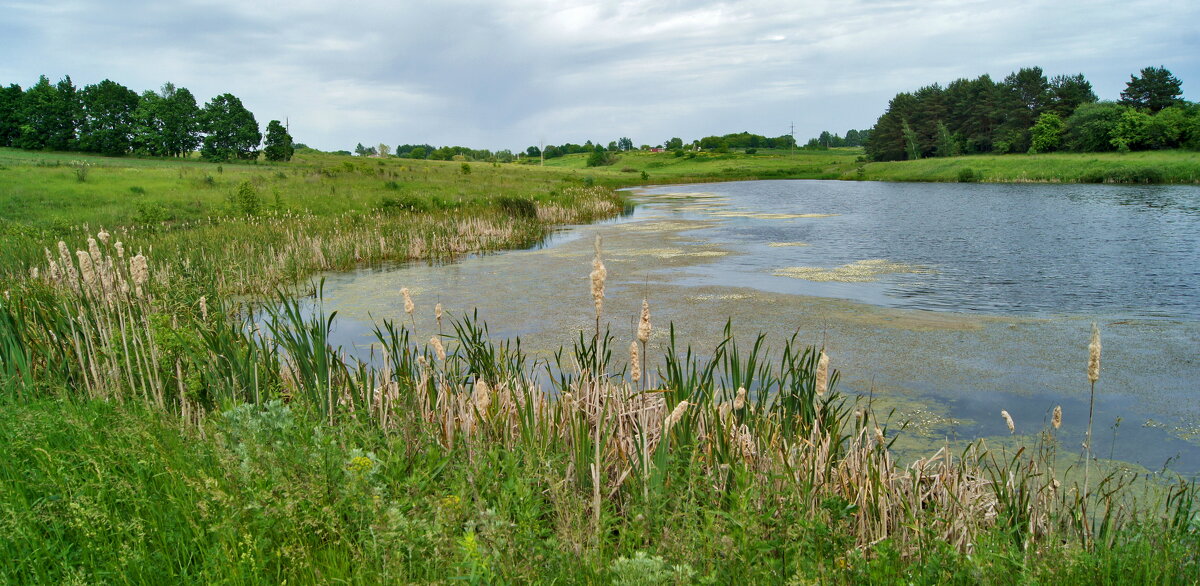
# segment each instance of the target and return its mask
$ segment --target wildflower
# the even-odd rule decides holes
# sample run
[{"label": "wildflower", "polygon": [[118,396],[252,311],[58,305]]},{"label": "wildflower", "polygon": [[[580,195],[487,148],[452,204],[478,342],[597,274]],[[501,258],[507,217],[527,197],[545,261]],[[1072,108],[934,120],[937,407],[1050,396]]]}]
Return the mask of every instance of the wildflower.
[{"label": "wildflower", "polygon": [[367,456],[356,456],[350,460],[346,467],[348,471],[359,473],[365,473],[371,470],[374,465],[373,461]]}]

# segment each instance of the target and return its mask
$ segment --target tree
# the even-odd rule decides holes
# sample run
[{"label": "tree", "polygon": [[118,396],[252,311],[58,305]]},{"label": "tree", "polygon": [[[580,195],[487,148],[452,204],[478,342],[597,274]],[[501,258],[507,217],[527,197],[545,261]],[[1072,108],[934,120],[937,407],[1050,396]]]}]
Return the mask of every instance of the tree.
[{"label": "tree", "polygon": [[425,159],[428,155],[428,150],[423,146],[419,146],[414,148],[409,152],[409,156],[414,159]]},{"label": "tree", "polygon": [[1087,81],[1083,74],[1078,74],[1071,76],[1063,75],[1055,76],[1050,82],[1052,97],[1049,108],[1061,118],[1066,119],[1083,103],[1093,103],[1097,101],[1097,97],[1093,91],[1091,83]]},{"label": "tree", "polygon": [[1075,152],[1095,152],[1110,151],[1116,148],[1112,142],[1112,133],[1126,108],[1114,102],[1082,103],[1065,122],[1065,146]]},{"label": "tree", "polygon": [[157,93],[147,90],[140,97],[138,106],[133,113],[133,124],[134,128],[133,147],[134,151],[156,156],[165,156],[165,148],[163,141],[162,120],[163,100]]},{"label": "tree", "polygon": [[945,157],[958,156],[960,152],[957,141],[948,128],[942,121],[937,122],[937,143],[935,153],[936,157]]},{"label": "tree", "polygon": [[134,113],[139,104],[139,98],[137,94],[121,84],[106,79],[99,83],[85,87],[81,94],[83,105],[84,117],[80,132],[79,141],[80,148],[85,151],[101,153],[107,156],[119,156],[130,152],[133,146],[134,126]]},{"label": "tree", "polygon": [[683,148],[683,142],[681,138],[673,137],[664,144],[664,148],[667,150],[678,150]]},{"label": "tree", "polygon": [[203,128],[205,135],[200,155],[208,161],[220,162],[238,159],[248,160],[257,157],[258,147],[263,139],[254,116],[244,107],[239,99],[231,94],[226,93],[216,97],[205,104],[202,119]]},{"label": "tree", "polygon": [[16,146],[20,135],[22,121],[23,95],[21,87],[15,83],[5,87],[0,86],[0,147]]},{"label": "tree", "polygon": [[1031,145],[1029,151],[1032,154],[1049,152],[1059,149],[1065,128],[1064,121],[1056,114],[1052,112],[1042,113],[1031,130]]},{"label": "tree", "polygon": [[65,76],[55,86],[55,94],[51,120],[49,122],[49,134],[46,138],[48,149],[62,151],[74,150],[77,146],[77,133],[83,119],[83,108],[79,92],[72,82],[70,76]]},{"label": "tree", "polygon": [[377,152],[380,157],[387,158],[390,153],[390,147],[384,143],[380,143],[377,148]]},{"label": "tree", "polygon": [[905,146],[905,153],[908,160],[916,160],[921,158],[921,151],[917,134],[910,125],[907,120],[902,120],[902,134],[904,138]]},{"label": "tree", "polygon": [[633,141],[627,137],[622,137],[617,141],[617,145],[620,150],[625,151],[629,151],[634,149]]},{"label": "tree", "polygon": [[159,95],[162,99],[160,114],[160,127],[163,155],[177,157],[189,156],[201,143],[200,132],[203,118],[202,113],[192,93],[186,88],[178,88],[168,81],[162,86]]},{"label": "tree", "polygon": [[15,146],[28,150],[41,150],[47,148],[48,144],[47,138],[52,134],[55,121],[55,115],[57,99],[57,90],[43,74],[36,84],[26,89],[22,97],[20,117],[21,121],[19,133]]},{"label": "tree", "polygon": [[1119,152],[1126,152],[1143,148],[1148,144],[1151,116],[1145,112],[1131,107],[1125,107],[1112,131],[1110,142]]},{"label": "tree", "polygon": [[1132,75],[1125,90],[1121,92],[1121,104],[1132,107],[1147,110],[1151,113],[1155,113],[1169,106],[1181,103],[1181,81],[1163,67],[1147,67],[1141,70],[1141,76]]},{"label": "tree", "polygon": [[[277,120],[272,120],[268,123],[263,153],[268,161],[290,161],[294,153],[293,140],[285,127]],[[380,148],[386,148],[382,144]]]}]

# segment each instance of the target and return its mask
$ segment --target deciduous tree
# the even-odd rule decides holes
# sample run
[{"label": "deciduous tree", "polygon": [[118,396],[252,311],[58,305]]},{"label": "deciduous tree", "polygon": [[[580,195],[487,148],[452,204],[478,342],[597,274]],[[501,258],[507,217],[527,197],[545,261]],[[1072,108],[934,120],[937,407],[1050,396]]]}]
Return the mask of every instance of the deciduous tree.
[{"label": "deciduous tree", "polygon": [[[264,147],[264,154],[267,160],[274,161],[289,161],[292,157],[294,153],[293,140],[285,127],[277,120],[272,120],[268,123]],[[380,148],[386,148],[383,144]]]},{"label": "deciduous tree", "polygon": [[248,160],[256,157],[262,137],[253,114],[244,107],[239,99],[231,94],[226,93],[216,97],[205,104],[202,117],[204,136],[201,154],[206,160],[217,162],[238,159]]}]

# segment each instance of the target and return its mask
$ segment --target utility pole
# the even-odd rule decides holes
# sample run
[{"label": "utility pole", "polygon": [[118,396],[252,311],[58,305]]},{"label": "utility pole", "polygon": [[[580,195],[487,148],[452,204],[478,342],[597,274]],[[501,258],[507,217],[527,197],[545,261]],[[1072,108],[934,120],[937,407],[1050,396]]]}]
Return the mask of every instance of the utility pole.
[{"label": "utility pole", "polygon": [[790,123],[790,130],[789,135],[792,139],[789,148],[789,155],[793,154],[794,148],[796,143],[795,139],[794,122]]}]

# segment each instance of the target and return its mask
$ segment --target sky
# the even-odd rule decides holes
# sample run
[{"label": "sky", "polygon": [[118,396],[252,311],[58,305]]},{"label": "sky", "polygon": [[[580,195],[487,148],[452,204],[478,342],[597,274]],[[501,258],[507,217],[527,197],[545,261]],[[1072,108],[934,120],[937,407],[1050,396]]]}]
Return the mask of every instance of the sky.
[{"label": "sky", "polygon": [[1117,99],[1131,75],[1148,66],[1165,66],[1183,81],[1185,99],[1200,99],[1200,2],[1179,0],[835,0],[656,1],[530,0],[288,0],[121,0],[0,0],[0,84],[32,85],[43,74],[53,82],[68,74],[79,88],[109,78],[136,91],[157,90],[165,81],[189,88],[201,103],[226,92],[238,96],[264,129],[271,119],[286,120],[296,141],[324,150],[353,149],[356,144],[431,144],[518,151],[532,145],[612,141],[627,136],[637,145],[746,131],[773,137],[793,132],[801,143],[825,130],[838,133],[871,127],[896,93],[987,73],[997,80],[1023,67],[1040,66],[1049,75],[1084,73],[1101,99]]}]

